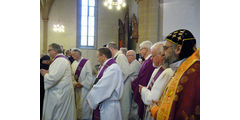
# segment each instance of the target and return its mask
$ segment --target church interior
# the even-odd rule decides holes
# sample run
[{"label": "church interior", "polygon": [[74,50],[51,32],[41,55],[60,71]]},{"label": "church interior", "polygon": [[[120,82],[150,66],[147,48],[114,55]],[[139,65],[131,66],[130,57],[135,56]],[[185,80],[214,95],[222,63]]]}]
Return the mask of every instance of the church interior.
[{"label": "church interior", "polygon": [[[83,84],[69,84],[74,81],[80,80],[81,74],[78,79],[73,72],[77,73],[77,62],[75,65],[75,72],[69,65],[68,59],[64,59],[68,50],[73,50],[75,54],[79,56],[78,49],[82,54],[82,58],[88,59],[86,63],[86,68],[81,76],[86,76],[86,72],[92,71],[90,84],[85,88],[89,90],[83,94],[76,95],[87,95],[78,99],[83,98],[86,100],[98,100],[85,97],[93,90],[95,81],[100,70],[104,62],[115,57],[107,57],[106,53],[101,56],[99,50],[111,42],[117,43],[118,48],[125,48],[134,50],[138,55],[141,54],[141,43],[148,40],[155,44],[155,49],[151,49],[148,55],[145,56],[143,61],[137,61],[134,57],[134,52],[131,52],[133,60],[136,60],[135,64],[130,63],[128,58],[121,61],[127,61],[129,65],[123,64],[124,71],[134,68],[136,74],[130,74],[132,81],[127,84],[129,86],[128,91],[132,92],[134,90],[130,99],[132,103],[131,109],[137,117],[155,117],[163,115],[161,110],[168,110],[165,118],[171,115],[172,110],[176,112],[175,106],[164,106],[168,103],[179,103],[185,104],[190,102],[181,102],[181,92],[185,91],[189,92],[193,92],[192,88],[186,90],[184,85],[191,81],[198,79],[198,89],[199,95],[184,96],[187,100],[191,97],[200,97],[196,99],[202,106],[194,105],[192,110],[188,110],[200,115],[201,110],[201,119],[215,119],[219,120],[234,119],[239,118],[240,97],[238,93],[239,85],[239,70],[240,64],[237,64],[239,57],[239,42],[238,38],[240,22],[239,12],[240,10],[239,1],[226,1],[183,0],[40,0],[40,5],[38,0],[4,0],[0,8],[1,16],[0,28],[1,34],[1,49],[2,53],[1,66],[2,70],[1,79],[1,93],[2,97],[1,106],[3,112],[0,117],[0,119],[19,119],[30,120],[38,118],[52,119],[49,117],[65,117],[65,115],[77,117],[76,115],[71,115],[75,112],[72,106],[81,105],[75,102],[76,91],[71,90],[71,94],[69,94],[70,89],[63,91],[62,86],[54,86],[59,79],[50,79],[54,77],[59,77],[63,69],[57,69],[57,67],[64,67],[63,62],[68,72],[65,79],[61,79],[61,83],[68,81],[68,88],[79,89],[83,88]],[[181,59],[187,61],[174,61],[177,57],[170,54],[171,50],[176,50],[166,38],[178,29],[185,29],[190,31],[196,40],[196,46],[193,47],[197,54]],[[155,101],[149,96],[151,110],[146,115],[139,112],[138,106],[144,106],[144,102],[148,103],[147,99],[140,98],[142,93],[146,96],[150,93],[148,88],[163,96],[151,96],[157,99]],[[141,70],[149,69],[155,64],[151,64],[142,67],[145,58],[151,60],[151,54],[158,54],[157,61],[159,69],[155,69],[149,73],[143,72],[137,73]],[[71,101],[67,107],[63,106],[59,109],[53,109],[62,112],[57,114],[50,107],[55,107],[56,101],[62,100],[61,103],[65,103],[71,97]],[[166,69],[174,68],[174,71],[168,71],[169,77],[163,79],[164,71],[159,68],[165,60],[169,63]],[[54,96],[49,97],[49,93],[54,93],[44,86],[49,87],[53,86],[53,90],[58,90],[58,94],[64,94],[64,100]],[[111,83],[104,92],[95,92],[98,93],[104,93],[109,91],[109,86],[113,86],[114,82],[107,82],[113,80],[112,74],[108,79],[104,79],[107,83]],[[186,75],[195,73],[198,77],[180,79],[180,75],[186,73]],[[184,112],[179,108],[179,115],[187,115],[188,119],[192,119],[192,114]],[[93,112],[97,106],[88,106],[92,103],[83,103]],[[184,71],[184,69],[177,69],[180,65],[194,68]],[[58,53],[61,54],[55,65],[51,64]],[[168,80],[169,82],[164,86],[159,80]],[[197,64],[190,66],[182,63],[189,63],[194,61]],[[170,85],[174,86],[175,94],[169,88]],[[89,94],[92,96],[97,96],[102,97],[101,94]],[[176,62],[180,63],[175,66],[168,66]],[[172,95],[171,101],[168,102],[168,95]],[[111,109],[108,116],[114,117]],[[118,64],[110,68],[119,69]],[[106,60],[99,62],[99,56]],[[124,81],[121,87],[116,87],[116,89],[125,87]],[[72,112],[68,112],[65,108],[71,108]],[[119,110],[113,114],[124,113]],[[60,73],[54,76],[52,75],[56,71]],[[75,119],[61,118],[65,120],[76,120]],[[39,52],[40,54],[40,70],[39,69]],[[118,98],[122,97],[125,94],[119,94]],[[166,55],[174,60],[166,59]],[[158,48],[162,48],[163,55]],[[121,80],[129,74],[123,75]],[[178,79],[172,75],[179,75]],[[125,89],[118,89],[123,93]],[[90,120],[93,116],[92,112],[89,118]],[[41,55],[46,55],[43,60]],[[159,79],[154,79],[157,74]],[[111,71],[105,74],[106,75],[111,74]],[[61,50],[65,51],[63,56]],[[43,113],[50,113],[44,116]],[[52,80],[56,83],[48,82]],[[136,84],[132,86],[134,80]],[[117,99],[119,105],[121,101]],[[48,103],[43,101],[48,99]],[[159,41],[162,44],[158,46]],[[199,70],[196,73],[195,68]],[[132,64],[133,67],[128,67]],[[42,63],[46,64],[41,66]],[[138,84],[139,81],[143,82]]]},{"label": "church interior", "polygon": [[[154,43],[159,41],[163,41],[168,34],[178,29],[187,29],[191,31],[196,39],[196,47],[200,48],[200,0],[124,0],[41,0],[40,5],[40,52],[47,54],[48,44],[55,43],[62,45],[64,50],[68,50],[74,48],[80,48],[82,52],[82,56],[89,59],[91,62],[93,67],[98,64],[96,57],[97,49],[102,47],[112,41],[117,43],[119,47],[125,47],[129,50],[135,50],[138,54],[139,44],[143,41],[148,40]],[[120,5],[108,5],[108,1],[124,3]]]}]

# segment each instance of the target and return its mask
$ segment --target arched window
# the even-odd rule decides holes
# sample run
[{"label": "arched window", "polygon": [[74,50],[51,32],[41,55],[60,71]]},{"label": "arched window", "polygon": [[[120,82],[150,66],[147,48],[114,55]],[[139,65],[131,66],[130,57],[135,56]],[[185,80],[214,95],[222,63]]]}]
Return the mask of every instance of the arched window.
[{"label": "arched window", "polygon": [[77,15],[77,47],[82,48],[92,49],[96,49],[96,44],[97,36],[96,38],[97,33],[97,29],[96,26],[97,26],[96,22],[97,18],[96,19],[97,13],[96,7],[97,5],[97,0],[78,0]]}]

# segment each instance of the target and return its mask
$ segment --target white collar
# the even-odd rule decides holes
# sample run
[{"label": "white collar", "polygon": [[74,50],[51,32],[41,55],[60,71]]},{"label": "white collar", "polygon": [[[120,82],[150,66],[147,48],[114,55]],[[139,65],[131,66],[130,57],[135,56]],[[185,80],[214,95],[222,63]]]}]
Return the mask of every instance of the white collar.
[{"label": "white collar", "polygon": [[78,62],[80,62],[83,58],[82,56],[79,60],[75,60]]},{"label": "white collar", "polygon": [[104,62],[102,66],[104,66],[110,59],[111,58],[108,59]]},{"label": "white collar", "polygon": [[117,55],[122,54],[121,50],[120,52],[119,50],[114,56],[113,58],[115,58]]},{"label": "white collar", "polygon": [[59,53],[55,56],[62,55],[63,55],[63,53]]},{"label": "white collar", "polygon": [[159,69],[163,66],[161,64],[160,66],[158,66],[154,69]]},{"label": "white collar", "polygon": [[64,54],[62,53],[58,53],[54,58],[54,60],[57,56],[62,55]]},{"label": "white collar", "polygon": [[128,64],[131,64],[137,61],[136,59],[134,60],[130,63]]},{"label": "white collar", "polygon": [[151,54],[149,54],[146,58],[145,60],[149,59],[151,56]]}]

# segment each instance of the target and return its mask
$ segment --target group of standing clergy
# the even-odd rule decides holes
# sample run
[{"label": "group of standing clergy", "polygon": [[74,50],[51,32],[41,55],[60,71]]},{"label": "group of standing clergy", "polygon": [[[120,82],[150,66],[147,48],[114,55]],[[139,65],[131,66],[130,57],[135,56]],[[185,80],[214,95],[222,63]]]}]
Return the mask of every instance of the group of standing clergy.
[{"label": "group of standing clergy", "polygon": [[169,34],[166,38],[166,43],[158,42],[152,45],[152,42],[146,40],[141,43],[139,52],[145,60],[141,65],[136,59],[136,52],[130,49],[125,55],[119,50],[117,44],[113,42],[108,43],[106,47],[97,49],[97,59],[100,64],[97,76],[95,78],[92,74],[91,64],[89,60],[83,57],[79,48],[72,49],[71,53],[74,60],[72,64],[67,57],[62,54],[62,50],[59,45],[54,43],[49,45],[48,53],[53,60],[48,70],[41,69],[41,73],[44,78],[44,85],[45,93],[42,120],[47,120],[108,120],[167,120],[200,119],[200,64],[199,49],[196,48],[196,41],[191,32],[185,29],[180,29]]}]

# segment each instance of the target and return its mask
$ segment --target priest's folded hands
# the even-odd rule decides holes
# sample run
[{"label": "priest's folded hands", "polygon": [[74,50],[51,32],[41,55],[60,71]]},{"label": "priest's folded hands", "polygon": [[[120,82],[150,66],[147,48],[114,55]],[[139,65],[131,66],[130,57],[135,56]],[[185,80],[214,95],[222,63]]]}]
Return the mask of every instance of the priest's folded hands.
[{"label": "priest's folded hands", "polygon": [[141,93],[141,90],[143,87],[147,87],[145,86],[139,85],[139,93]]}]

